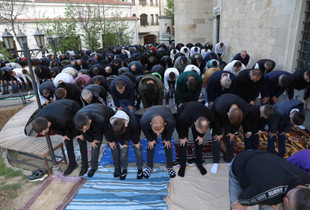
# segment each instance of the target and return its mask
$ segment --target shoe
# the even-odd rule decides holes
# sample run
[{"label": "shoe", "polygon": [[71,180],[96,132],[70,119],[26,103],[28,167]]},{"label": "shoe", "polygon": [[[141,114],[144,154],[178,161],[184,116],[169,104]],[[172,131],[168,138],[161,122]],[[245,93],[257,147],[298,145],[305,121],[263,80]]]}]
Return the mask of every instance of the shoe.
[{"label": "shoe", "polygon": [[124,169],[121,174],[120,176],[120,180],[125,180],[127,175],[127,169]]},{"label": "shoe", "polygon": [[121,170],[119,169],[115,169],[114,174],[114,178],[116,178],[121,176]]},{"label": "shoe", "polygon": [[176,172],[172,169],[174,168],[168,168],[168,173],[170,176],[170,178],[174,178],[176,176]]},{"label": "shoe", "polygon": [[47,173],[45,174],[38,170],[33,174],[28,176],[27,177],[28,181],[32,182],[43,181],[47,176],[48,178],[48,174]]},{"label": "shoe", "polygon": [[88,169],[88,165],[82,165],[79,175],[80,176],[82,176],[87,173]]},{"label": "shoe", "polygon": [[143,173],[142,169],[138,169],[137,175],[137,179],[143,179]]},{"label": "shoe", "polygon": [[76,163],[72,165],[69,164],[68,168],[64,171],[63,175],[66,176],[70,175],[73,171],[74,170],[79,167],[78,166]]},{"label": "shoe", "polygon": [[92,169],[88,172],[87,176],[89,177],[93,177],[93,176],[97,170],[98,169]]},{"label": "shoe", "polygon": [[149,178],[152,173],[153,169],[151,167],[147,167],[147,168],[143,173],[143,175],[145,178]]}]

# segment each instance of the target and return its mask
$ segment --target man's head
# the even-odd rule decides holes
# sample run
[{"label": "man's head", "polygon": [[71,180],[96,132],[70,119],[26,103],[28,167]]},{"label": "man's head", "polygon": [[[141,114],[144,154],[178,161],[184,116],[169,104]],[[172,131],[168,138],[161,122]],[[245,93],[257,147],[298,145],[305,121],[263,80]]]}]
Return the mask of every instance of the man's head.
[{"label": "man's head", "polygon": [[242,121],[243,115],[243,113],[241,109],[237,107],[232,107],[229,109],[228,116],[229,120],[232,125],[240,125]]},{"label": "man's head", "polygon": [[116,82],[115,86],[117,91],[118,92],[121,94],[123,94],[125,90],[126,86],[126,84],[123,80],[120,79],[117,81]]},{"label": "man's head", "polygon": [[154,82],[148,82],[152,80],[150,80],[146,83],[146,87],[145,89],[147,97],[153,97],[155,96],[155,92],[156,90]]},{"label": "man's head", "polygon": [[56,99],[63,99],[67,97],[67,90],[63,88],[58,88],[55,92]]},{"label": "man's head", "polygon": [[201,134],[205,134],[210,127],[210,123],[207,118],[203,117],[199,117],[194,123],[196,131]]},{"label": "man's head", "polygon": [[266,61],[264,64],[264,66],[267,72],[268,71],[270,71],[273,67],[274,69],[274,64],[270,61]]},{"label": "man's head", "polygon": [[165,123],[166,125],[164,118],[161,116],[154,116],[152,119],[150,125],[151,123],[151,127],[153,131],[157,136],[161,134],[163,131],[165,127]]},{"label": "man's head", "polygon": [[286,75],[283,75],[279,76],[279,85],[284,88],[288,87],[290,84],[292,80],[291,77],[290,77]]},{"label": "man's head", "polygon": [[284,210],[301,210],[310,209],[310,190],[308,187],[300,185],[298,185],[298,186],[294,188],[287,192],[287,193],[283,199],[282,205]]},{"label": "man's head", "polygon": [[84,89],[83,90],[81,94],[81,96],[89,105],[91,103],[93,96],[92,92],[90,90]]},{"label": "man's head", "polygon": [[105,67],[105,71],[107,74],[111,74],[112,72],[112,68],[110,66],[106,66],[108,67]]},{"label": "man's head", "polygon": [[174,72],[170,72],[169,75],[169,80],[171,81],[175,81],[175,77],[176,77]]},{"label": "man's head", "polygon": [[12,71],[9,72],[9,75],[13,77],[16,76],[16,72],[12,70]]},{"label": "man's head", "polygon": [[77,60],[77,64],[80,65],[82,65],[82,60],[78,59],[80,60]]},{"label": "man's head", "polygon": [[45,87],[42,91],[42,95],[47,98],[50,97],[50,90],[46,88]]},{"label": "man's head", "polygon": [[218,67],[218,62],[215,60],[214,59],[211,63],[211,67],[214,68]]},{"label": "man's head", "polygon": [[304,74],[304,80],[309,83],[310,81],[310,70],[307,70]]},{"label": "man's head", "polygon": [[188,90],[192,91],[196,90],[197,82],[194,76],[189,76],[187,80],[187,86]]},{"label": "man's head", "polygon": [[236,72],[239,72],[241,69],[242,63],[239,61],[238,61],[234,63],[233,67]]},{"label": "man's head", "polygon": [[221,49],[222,47],[223,49],[224,44],[222,41],[220,44]]},{"label": "man's head", "polygon": [[131,66],[131,70],[132,72],[136,72],[137,68],[137,65],[136,64],[132,64]]},{"label": "man's head", "polygon": [[290,117],[291,123],[293,123],[293,124],[298,126],[303,124],[305,120],[305,114],[303,112],[297,111],[293,111],[295,112],[291,113],[289,117]]},{"label": "man's head", "polygon": [[250,75],[250,79],[252,82],[256,82],[260,80],[262,76],[262,71],[259,69],[252,69],[251,71],[250,69],[249,77]]},{"label": "man's head", "polygon": [[37,133],[43,135],[47,134],[49,131],[49,127],[50,129],[51,123],[44,117],[37,117],[39,118],[35,118],[32,123],[33,130]]},{"label": "man's head", "polygon": [[272,105],[271,104],[267,104],[260,107],[260,113],[261,117],[262,117],[266,119],[270,118],[273,114],[274,113],[274,109]]},{"label": "man's head", "polygon": [[118,119],[114,120],[114,121],[112,125],[114,134],[117,135],[121,135],[125,132],[127,125],[125,122],[125,120],[121,119]]},{"label": "man's head", "polygon": [[90,119],[89,118],[86,114],[79,114],[75,116],[74,117],[74,123],[76,127],[76,129],[83,132],[84,133],[90,128],[92,120]]},{"label": "man's head", "polygon": [[223,73],[221,78],[220,83],[223,88],[228,89],[231,87],[232,81],[229,77],[229,75],[225,73]]},{"label": "man's head", "polygon": [[83,89],[84,87],[84,80],[81,78],[80,78],[76,80],[75,83],[77,87]]},{"label": "man's head", "polygon": [[245,50],[241,51],[240,55],[242,59],[245,59],[247,56],[247,52],[248,51]]},{"label": "man's head", "polygon": [[94,75],[98,75],[99,73],[99,69],[96,67],[92,69],[92,71]]}]

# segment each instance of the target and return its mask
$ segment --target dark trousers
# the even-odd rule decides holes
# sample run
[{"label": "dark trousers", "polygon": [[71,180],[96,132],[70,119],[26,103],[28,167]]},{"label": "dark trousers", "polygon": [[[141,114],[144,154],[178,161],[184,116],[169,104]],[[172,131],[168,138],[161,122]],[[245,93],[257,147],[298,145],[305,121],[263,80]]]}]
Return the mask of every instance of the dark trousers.
[{"label": "dark trousers", "polygon": [[[230,141],[230,139],[225,133],[225,135],[222,140],[224,140],[224,142],[226,145],[226,160],[229,164],[232,161],[234,153],[234,141]],[[217,141],[213,141],[212,144],[213,162],[215,163],[219,163],[220,159],[221,143]]]},{"label": "dark trousers", "polygon": [[65,140],[64,142],[66,147],[69,163],[69,165],[75,165],[76,163],[74,149],[73,143],[73,139],[69,140]]},{"label": "dark trousers", "polygon": [[172,99],[175,94],[175,89],[174,91],[175,83],[170,83],[169,86],[169,90],[168,94],[165,90],[165,104],[168,105],[169,103],[169,99],[170,99],[171,97]]},{"label": "dark trousers", "polygon": [[[202,156],[203,144],[199,145],[198,142],[199,141],[195,141],[197,138],[197,133],[193,130],[196,128],[192,127],[192,131],[195,145],[195,151],[196,157],[195,155],[196,160],[196,164],[197,166],[201,166],[202,164]],[[186,142],[185,146],[181,146],[179,147],[179,151],[180,167],[186,167],[186,160],[187,148],[187,144]]]},{"label": "dark trousers", "polygon": [[[128,157],[129,141],[125,141],[125,145],[127,145],[127,147],[124,147],[120,149],[118,145],[117,146],[115,149],[111,149],[115,169],[127,169],[128,165]],[[143,164],[142,153],[142,147],[138,148],[137,147],[133,145],[134,150],[136,158],[136,164],[138,169],[142,169]]]},{"label": "dark trousers", "polygon": [[9,83],[7,81],[3,81],[2,85],[3,89],[3,94],[8,94],[9,92]]},{"label": "dark trousers", "polygon": [[[165,146],[165,154],[166,158],[167,168],[172,168],[173,166],[173,161],[172,163],[173,155],[172,147],[167,149]],[[147,148],[147,166],[151,168],[153,168],[154,155],[156,144],[155,144],[153,149],[151,149]]]},{"label": "dark trousers", "polygon": [[[286,138],[285,134],[280,134],[282,135],[278,135],[278,149],[279,151],[278,156],[283,158],[286,152],[285,144],[286,140]],[[268,136],[268,138],[267,151],[273,154],[275,154],[275,146],[274,144],[276,140],[276,136],[271,136],[273,137]]]},{"label": "dark trousers", "polygon": [[[97,144],[98,147],[96,148],[91,147],[91,169],[97,169],[98,167],[98,162],[100,147],[102,142],[98,143]],[[82,140],[78,138],[78,142],[80,147],[82,163],[82,165],[88,165],[87,147],[87,144],[86,140]]]},{"label": "dark trousers", "polygon": [[244,138],[244,140],[245,150],[250,150],[248,149],[256,150],[258,149],[259,141],[259,136],[257,135],[252,135],[248,138]]}]

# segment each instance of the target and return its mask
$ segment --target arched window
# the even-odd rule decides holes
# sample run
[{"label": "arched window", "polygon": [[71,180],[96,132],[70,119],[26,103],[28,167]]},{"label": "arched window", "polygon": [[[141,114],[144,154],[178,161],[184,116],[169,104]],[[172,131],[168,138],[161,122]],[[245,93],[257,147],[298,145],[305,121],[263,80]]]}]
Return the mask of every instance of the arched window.
[{"label": "arched window", "polygon": [[147,19],[147,15],[145,14],[141,14],[140,17],[140,25],[144,26],[147,25],[148,25]]}]

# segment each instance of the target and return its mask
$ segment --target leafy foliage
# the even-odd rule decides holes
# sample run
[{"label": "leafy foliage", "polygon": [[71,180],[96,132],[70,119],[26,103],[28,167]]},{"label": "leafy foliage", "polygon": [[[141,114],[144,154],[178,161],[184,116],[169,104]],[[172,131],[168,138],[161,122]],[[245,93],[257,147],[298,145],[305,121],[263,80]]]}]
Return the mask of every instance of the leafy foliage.
[{"label": "leafy foliage", "polygon": [[167,0],[166,3],[167,3],[164,9],[164,11],[167,16],[171,16],[172,18],[172,24],[174,24],[174,0]]}]

